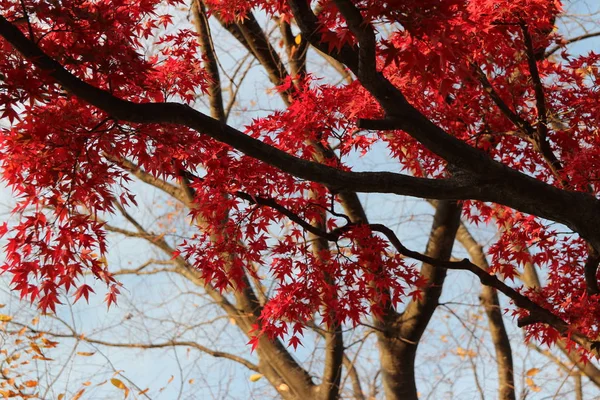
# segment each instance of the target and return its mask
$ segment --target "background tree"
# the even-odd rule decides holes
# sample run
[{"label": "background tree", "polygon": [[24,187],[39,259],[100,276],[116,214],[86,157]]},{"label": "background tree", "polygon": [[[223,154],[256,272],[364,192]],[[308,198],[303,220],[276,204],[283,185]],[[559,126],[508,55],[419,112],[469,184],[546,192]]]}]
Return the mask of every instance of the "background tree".
[{"label": "background tree", "polygon": [[[199,359],[193,355],[183,369],[181,349],[191,349],[244,366],[269,384],[263,390],[287,398],[385,397],[407,399],[418,397],[417,384],[432,384],[418,375],[417,351],[436,309],[460,321],[467,335],[455,334],[456,320],[434,341],[453,342],[454,359],[471,364],[473,386],[483,397],[488,390],[481,382],[481,356],[477,350],[484,330],[489,328],[500,398],[516,398],[515,385],[526,395],[542,389],[538,368],[522,368],[523,383],[515,383],[515,364],[497,290],[513,301],[509,308],[529,340],[557,345],[594,384],[600,380],[596,367],[580,358],[597,355],[598,235],[595,190],[597,56],[549,58],[569,43],[553,30],[561,4],[544,1],[510,2],[353,2],[342,0],[309,3],[292,0],[285,2],[64,2],[3,1],[0,22],[3,115],[10,125],[3,131],[1,151],[4,178],[17,195],[16,222],[6,226],[6,269],[15,291],[57,315],[31,331],[98,348],[168,349],[180,365],[179,396],[198,397],[187,373]],[[92,277],[107,285],[106,303],[113,304],[125,287],[132,299],[105,338],[106,326],[89,326],[81,332],[77,318],[63,318],[58,303],[90,297]],[[362,202],[372,198],[378,206],[391,197],[360,196],[356,193],[381,193],[430,199],[435,210],[428,235],[419,224],[402,221],[426,212],[425,204],[401,213],[388,206],[370,211]],[[484,328],[471,300],[445,276],[452,270],[467,270],[484,285],[480,297],[490,327]],[[101,370],[119,391],[134,387],[115,368]],[[437,376],[428,391],[436,397],[438,382],[451,398],[461,397],[461,389]],[[496,233],[469,233],[483,221],[498,231],[485,250],[479,243]],[[390,172],[355,172],[387,157]],[[471,261],[452,257],[455,240],[465,248]],[[581,383],[572,366],[554,358],[575,384]],[[108,246],[106,231],[131,239]],[[160,386],[152,393],[139,386],[136,396],[160,395]],[[176,19],[189,8],[191,26]],[[269,88],[273,97],[264,101],[263,88]],[[442,301],[442,289],[455,300]],[[147,244],[159,252],[149,257]],[[547,387],[560,393],[564,385]],[[247,341],[256,349],[250,356]]]}]

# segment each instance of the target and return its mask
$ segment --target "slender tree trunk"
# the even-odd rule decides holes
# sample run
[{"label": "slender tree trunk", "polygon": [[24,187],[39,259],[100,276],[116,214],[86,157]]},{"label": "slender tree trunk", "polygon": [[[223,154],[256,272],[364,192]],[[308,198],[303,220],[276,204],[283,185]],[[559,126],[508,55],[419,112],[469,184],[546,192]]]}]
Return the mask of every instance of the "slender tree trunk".
[{"label": "slender tree trunk", "polygon": [[[421,300],[409,303],[402,314],[388,316],[378,324],[381,330],[378,334],[383,384],[387,400],[418,400],[415,378],[415,360],[419,342],[437,306],[446,274],[446,270],[423,263],[421,274],[429,281]],[[451,201],[439,201],[437,205],[435,216],[426,251],[427,255],[436,259],[449,260],[457,230],[460,222],[461,206]]]},{"label": "slender tree trunk", "polygon": [[[487,286],[483,286],[480,296],[480,300],[488,317],[490,332],[496,355],[496,360],[498,372],[498,398],[501,400],[515,400],[516,396],[514,388],[514,379],[512,353],[510,341],[502,317],[502,313],[497,292],[494,288]],[[484,270],[488,270],[489,266],[482,247],[476,241],[464,225],[461,224],[457,233],[457,239],[469,254],[473,263]]]}]

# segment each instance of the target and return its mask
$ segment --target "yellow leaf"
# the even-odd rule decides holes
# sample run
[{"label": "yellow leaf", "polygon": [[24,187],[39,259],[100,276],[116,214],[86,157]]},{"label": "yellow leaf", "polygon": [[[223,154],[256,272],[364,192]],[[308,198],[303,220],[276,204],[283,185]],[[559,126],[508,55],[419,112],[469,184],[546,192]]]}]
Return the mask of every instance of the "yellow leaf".
[{"label": "yellow leaf", "polygon": [[91,382],[89,381],[87,381],[81,384],[84,386],[90,386],[91,384]]},{"label": "yellow leaf", "polygon": [[146,394],[149,390],[149,388],[147,388],[143,390],[138,393],[138,395],[142,395]]},{"label": "yellow leaf", "polygon": [[250,376],[249,379],[251,382],[255,382],[261,379],[264,376],[261,374],[254,374]]},{"label": "yellow leaf", "polygon": [[120,380],[116,378],[111,378],[110,381],[113,385],[114,386],[122,390],[125,390],[126,388],[125,384]]},{"label": "yellow leaf", "polygon": [[169,379],[167,383],[169,384],[174,380],[174,376],[172,375]]},{"label": "yellow leaf", "polygon": [[62,392],[61,394],[58,395],[57,400],[63,400],[65,396]]},{"label": "yellow leaf", "polygon": [[193,379],[189,379],[188,383],[189,381],[189,384],[192,384],[196,381]]},{"label": "yellow leaf", "polygon": [[80,399],[83,394],[85,390],[86,389],[81,389],[80,391],[76,393],[74,397],[73,396],[72,400],[76,400]]},{"label": "yellow leaf", "polygon": [[534,376],[536,375],[541,371],[537,368],[533,368],[531,369],[530,369],[526,372],[526,376]]},{"label": "yellow leaf", "polygon": [[4,314],[0,314],[0,321],[3,322],[8,322],[12,320],[12,317]]},{"label": "yellow leaf", "polygon": [[24,382],[24,385],[29,388],[37,386],[38,382],[34,380],[29,380]]},{"label": "yellow leaf", "polygon": [[87,357],[92,356],[96,353],[94,352],[77,352],[76,354],[80,356],[84,356]]},{"label": "yellow leaf", "polygon": [[298,34],[295,38],[295,42],[297,45],[301,45],[300,44],[302,40],[301,34]]},{"label": "yellow leaf", "polygon": [[540,387],[536,385],[532,386],[530,389],[534,392],[539,392],[541,391],[541,387]]},{"label": "yellow leaf", "polygon": [[531,387],[535,386],[535,385],[534,381],[530,378],[526,378],[526,384]]}]

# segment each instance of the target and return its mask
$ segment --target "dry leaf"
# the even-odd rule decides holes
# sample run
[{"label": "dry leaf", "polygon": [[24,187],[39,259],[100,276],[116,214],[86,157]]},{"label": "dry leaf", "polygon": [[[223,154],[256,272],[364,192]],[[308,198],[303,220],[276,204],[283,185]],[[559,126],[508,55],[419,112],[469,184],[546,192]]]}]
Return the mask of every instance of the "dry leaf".
[{"label": "dry leaf", "polygon": [[2,314],[0,314],[0,321],[3,322],[8,322],[12,320],[12,317],[8,315]]},{"label": "dry leaf", "polygon": [[124,391],[124,398],[127,398],[129,394],[129,390],[127,386],[120,380],[116,378],[111,378],[110,380],[113,385],[118,388]]},{"label": "dry leaf", "polygon": [[38,354],[43,357],[44,356],[40,349],[38,345],[34,343],[30,343],[30,347]]},{"label": "dry leaf", "polygon": [[120,380],[116,378],[111,378],[110,381],[113,385],[114,386],[122,390],[125,390],[126,387],[124,383]]},{"label": "dry leaf", "polygon": [[533,376],[537,375],[540,371],[538,368],[531,368],[526,372],[526,376]]},{"label": "dry leaf", "polygon": [[261,374],[254,374],[250,376],[249,379],[251,382],[255,382],[261,379],[264,376]]},{"label": "dry leaf", "polygon": [[530,378],[526,378],[526,381],[525,381],[527,385],[531,387],[536,385],[535,384],[534,381]]},{"label": "dry leaf", "polygon": [[72,399],[72,400],[76,400],[80,399],[83,394],[85,390],[86,389],[81,389],[80,391],[76,393],[76,394]]},{"label": "dry leaf", "polygon": [[76,354],[80,356],[84,356],[87,357],[92,356],[96,353],[94,352],[77,352]]}]

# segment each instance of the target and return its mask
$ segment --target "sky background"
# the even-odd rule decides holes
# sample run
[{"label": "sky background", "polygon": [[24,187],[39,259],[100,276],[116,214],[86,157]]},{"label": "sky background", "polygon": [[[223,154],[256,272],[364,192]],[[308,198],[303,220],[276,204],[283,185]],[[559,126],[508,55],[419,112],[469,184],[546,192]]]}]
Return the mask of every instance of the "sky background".
[{"label": "sky background", "polygon": [[[69,393],[68,399],[89,380],[83,399],[114,399],[122,397],[122,391],[105,381],[116,375],[133,391],[129,398],[174,399],[259,399],[274,395],[265,379],[252,382],[249,377],[254,373],[232,362],[214,358],[196,350],[181,347],[152,350],[126,349],[95,345],[80,341],[63,339],[58,347],[48,351],[48,356],[56,360],[51,363],[40,362],[36,367],[51,389],[42,398],[55,400],[60,393]],[[103,300],[105,289],[96,283],[89,303],[65,304],[58,308],[56,317],[42,317],[38,327],[57,332],[69,332],[67,325],[79,334],[116,343],[162,343],[178,335],[211,348],[239,354],[252,361],[257,361],[246,344],[247,339],[197,287],[172,274],[162,273],[143,277],[122,275],[118,279],[125,285],[118,306],[108,310]],[[485,315],[478,305],[479,281],[466,272],[449,271],[441,306],[432,320],[419,349],[417,364],[418,388],[426,399],[479,399],[474,376],[488,399],[495,398],[497,381],[493,350],[490,344]],[[424,249],[431,224],[433,208],[424,201],[391,195],[361,195],[371,222],[382,222],[393,228],[407,247],[420,251]],[[526,399],[569,399],[573,383],[558,366],[522,343],[522,334],[510,317],[504,317],[513,345],[517,391],[521,395],[527,387],[525,373],[535,366],[542,370],[532,379],[544,389],[540,394],[529,392]],[[240,90],[240,100],[231,119],[231,125],[241,127],[253,117],[262,116],[281,106],[280,100],[266,92],[270,85],[263,69],[254,64]],[[110,234],[110,255],[107,261],[112,269],[135,268],[150,259],[167,259],[143,241]],[[136,181],[132,186],[140,206],[129,210],[145,226],[156,229],[174,209],[163,194]],[[358,343],[350,348],[350,354],[358,353],[357,366],[365,377],[372,377],[378,368],[374,334],[363,340],[369,329],[359,328],[345,332],[345,343]],[[390,158],[384,145],[377,145],[366,157],[352,156],[356,170],[374,170],[399,171],[399,164]],[[37,316],[37,311],[10,293],[7,276],[0,280],[0,303],[6,305],[2,313],[14,315],[22,322]],[[324,344],[314,335],[308,335],[294,356],[305,365],[312,365],[317,376],[320,368],[319,350]],[[593,12],[593,1],[574,1],[567,10],[574,18],[560,22],[575,34],[585,27],[585,16]],[[228,70],[244,56],[232,50],[232,39],[213,24],[221,64]],[[175,219],[169,239],[176,242],[191,229],[184,216]],[[14,200],[9,190],[1,190],[0,195],[1,217],[8,220]],[[473,232],[484,246],[493,243],[495,232],[488,227],[473,227]],[[599,40],[592,39],[571,46],[571,54],[582,53],[598,48]],[[312,68],[319,71],[327,67],[313,52],[310,56]],[[589,398],[600,398],[597,389],[584,382]],[[467,254],[456,244],[453,256],[460,259]],[[124,224],[122,219],[110,218],[111,225]],[[94,356],[79,356],[76,352],[93,352]],[[146,395],[136,395],[139,390],[150,388]],[[477,357],[464,356],[469,351],[475,352]],[[181,23],[185,25],[187,16],[183,13]],[[370,389],[365,381],[365,392]]]}]

